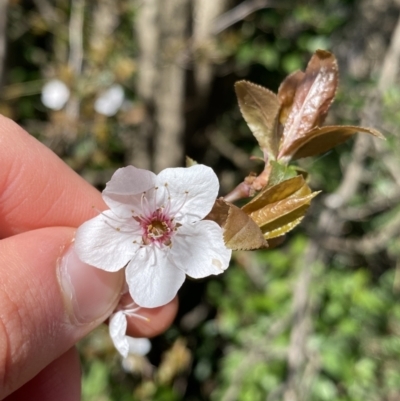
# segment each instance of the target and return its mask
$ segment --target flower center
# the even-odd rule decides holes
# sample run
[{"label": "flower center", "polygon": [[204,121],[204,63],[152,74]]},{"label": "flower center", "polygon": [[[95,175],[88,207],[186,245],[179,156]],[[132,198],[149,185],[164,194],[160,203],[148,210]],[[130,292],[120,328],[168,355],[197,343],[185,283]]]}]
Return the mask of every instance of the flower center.
[{"label": "flower center", "polygon": [[172,219],[168,218],[159,208],[148,217],[140,221],[143,231],[143,240],[144,244],[148,244],[153,243],[163,244],[169,246],[171,243],[171,238],[175,230],[175,225]]}]

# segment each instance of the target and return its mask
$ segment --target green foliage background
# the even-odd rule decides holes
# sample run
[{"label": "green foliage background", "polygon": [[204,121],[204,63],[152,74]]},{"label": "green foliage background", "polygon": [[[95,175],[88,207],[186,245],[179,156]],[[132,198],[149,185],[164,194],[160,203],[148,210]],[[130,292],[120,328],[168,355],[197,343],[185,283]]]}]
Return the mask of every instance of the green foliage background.
[{"label": "green foliage background", "polygon": [[[400,306],[397,301],[400,290],[399,249],[399,183],[393,173],[397,165],[400,88],[396,82],[379,100],[379,113],[371,123],[388,135],[388,144],[383,150],[370,146],[362,161],[363,177],[354,196],[334,215],[344,223],[340,232],[330,235],[340,242],[320,241],[318,224],[319,216],[329,209],[329,195],[339,187],[347,167],[354,157],[353,143],[347,143],[319,158],[299,162],[310,174],[310,186],[325,193],[316,199],[305,221],[290,234],[283,245],[273,250],[235,253],[230,268],[222,276],[197,282],[187,281],[180,292],[180,311],[172,327],[163,335],[152,340],[153,350],[145,357],[132,354],[124,365],[112,347],[104,326],[80,343],[83,367],[83,401],[140,400],[221,400],[225,401],[298,400],[325,401],[400,400]],[[13,0],[8,6],[7,54],[0,105],[0,111],[14,119],[63,158],[69,165],[101,189],[113,170],[127,163],[127,137],[137,135],[143,122],[143,104],[136,90],[138,49],[133,29],[139,5],[133,1],[114,1],[118,23],[111,36],[105,39],[103,46],[92,45],[94,3],[84,3],[83,58],[84,68],[78,76],[68,63],[68,26],[73,3],[63,0],[48,3],[58,22],[35,3]],[[187,65],[185,130],[182,142],[182,153],[213,167],[220,176],[223,194],[228,191],[251,171],[258,171],[261,166],[247,160],[250,154],[259,155],[255,141],[239,112],[234,95],[233,82],[245,78],[276,91],[283,76],[299,68],[304,68],[312,52],[321,47],[337,54],[341,68],[341,86],[329,120],[338,124],[360,124],[377,89],[380,63],[360,41],[360,35],[371,47],[377,39],[384,51],[389,45],[399,7],[389,2],[378,10],[387,22],[377,29],[366,10],[377,1],[326,0],[311,2],[285,2],[280,6],[258,9],[212,38],[201,54],[195,52],[192,58],[203,57],[212,62],[213,74],[210,92],[198,109],[200,117],[193,119],[189,108],[194,96],[191,86],[192,63]],[[47,109],[40,101],[41,87],[50,78],[62,79],[69,87],[81,110],[76,120],[65,109],[55,112]],[[114,82],[124,86],[127,101],[122,111],[110,118],[94,113],[93,102],[97,95]],[[296,310],[298,292],[304,278],[304,260],[308,260],[308,283],[304,288],[307,303],[304,310]],[[351,61],[355,51],[365,70],[352,71]],[[316,248],[316,256],[310,263],[306,253]],[[292,361],[296,352],[302,355],[298,364]],[[235,152],[223,152],[227,142]],[[241,3],[232,1],[226,11]],[[365,27],[365,32],[356,32],[360,24]]]}]

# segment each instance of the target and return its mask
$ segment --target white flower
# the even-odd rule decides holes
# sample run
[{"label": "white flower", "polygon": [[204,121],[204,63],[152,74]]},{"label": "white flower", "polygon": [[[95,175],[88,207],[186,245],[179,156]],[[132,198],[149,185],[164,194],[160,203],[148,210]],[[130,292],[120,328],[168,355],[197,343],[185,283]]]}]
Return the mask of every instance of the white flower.
[{"label": "white flower", "polygon": [[114,84],[97,98],[94,104],[94,108],[97,113],[102,114],[108,117],[110,117],[116,114],[122,105],[125,97],[123,87],[118,84]]},{"label": "white flower", "polygon": [[76,251],[81,260],[98,268],[112,272],[126,267],[126,280],[132,297],[136,304],[142,307],[154,308],[165,304],[172,300],[183,283],[186,275],[195,278],[201,278],[222,273],[228,266],[232,251],[225,247],[221,228],[214,221],[202,220],[210,211],[215,201],[219,187],[218,179],[212,169],[203,165],[197,165],[187,168],[168,168],[157,174],[130,166],[117,170],[103,192],[103,198],[110,209],[83,224],[77,231],[75,242]]},{"label": "white flower", "polygon": [[43,86],[42,90],[41,99],[43,104],[50,109],[55,110],[61,110],[64,106],[68,100],[70,96],[70,91],[66,85],[61,81],[57,79],[53,79],[48,82]]}]

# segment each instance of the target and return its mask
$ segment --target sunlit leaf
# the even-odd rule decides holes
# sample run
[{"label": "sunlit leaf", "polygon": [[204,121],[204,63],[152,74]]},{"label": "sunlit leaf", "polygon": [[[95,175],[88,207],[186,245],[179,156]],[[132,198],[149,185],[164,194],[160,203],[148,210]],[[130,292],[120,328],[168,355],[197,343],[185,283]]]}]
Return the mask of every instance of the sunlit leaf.
[{"label": "sunlit leaf", "polygon": [[305,185],[306,185],[304,179],[300,174],[298,176],[291,178],[271,187],[267,187],[264,189],[248,203],[242,207],[242,210],[248,214],[259,210],[265,207],[265,205],[272,204],[276,202],[287,198],[293,194]]},{"label": "sunlit leaf", "polygon": [[281,238],[283,234],[284,234],[290,231],[296,227],[303,220],[306,209],[305,209],[302,216],[294,220],[289,219],[289,222],[285,224],[281,222],[278,222],[278,228],[272,229],[268,231],[265,231],[264,236],[268,241],[269,244],[271,240],[272,240],[276,238]]},{"label": "sunlit leaf", "polygon": [[245,81],[240,81],[235,84],[235,88],[241,112],[250,129],[257,140],[261,148],[267,153],[270,160],[275,160],[278,152],[279,140],[277,126],[277,121],[280,105],[277,96],[272,92],[267,89],[255,84]]},{"label": "sunlit leaf", "polygon": [[[250,216],[262,230],[264,232],[269,231],[278,227],[281,225],[281,219],[285,220],[285,224],[288,223],[287,217],[297,210],[302,210],[303,206],[309,206],[311,199],[317,195],[317,191],[308,195],[280,200],[272,204],[267,205],[262,209],[252,212]],[[301,217],[305,213],[300,213],[295,218]],[[292,217],[291,220],[295,220]]]},{"label": "sunlit leaf", "polygon": [[268,246],[267,240],[277,237],[282,237],[271,242],[271,246],[275,246],[282,242],[284,234],[296,226],[304,216],[312,200],[319,192],[312,192],[301,174],[263,190],[247,204],[240,209],[234,205],[221,199],[216,201],[212,210],[205,219],[216,221],[223,229],[224,240],[227,247],[234,250],[248,250],[264,248]]},{"label": "sunlit leaf", "polygon": [[260,227],[266,239],[272,238],[276,236],[280,236],[294,228],[301,220],[304,216],[309,206],[311,201],[319,192],[314,192],[304,196],[292,197],[276,202],[250,214],[250,216]]},{"label": "sunlit leaf", "polygon": [[281,108],[279,116],[279,122],[284,126],[291,111],[296,91],[304,76],[305,75],[303,71],[298,70],[287,76],[281,84],[278,90],[278,98],[281,105]]},{"label": "sunlit leaf", "polygon": [[218,199],[215,203],[213,209],[205,219],[216,221],[223,229],[223,234],[225,245],[232,250],[251,250],[269,247],[264,238],[263,234],[255,222],[244,212],[236,206],[221,199]]},{"label": "sunlit leaf", "polygon": [[279,158],[287,154],[287,148],[290,147],[292,142],[304,136],[314,127],[321,124],[325,118],[327,112],[335,94],[338,82],[338,69],[336,59],[332,53],[322,50],[317,50],[309,62],[302,81],[298,83],[292,106],[284,128],[281,147],[279,154]]},{"label": "sunlit leaf", "polygon": [[355,126],[326,126],[324,127],[317,127],[308,132],[302,137],[297,139],[290,144],[282,158],[282,160],[293,160],[323,153],[336,146],[344,142],[358,132],[367,133],[381,139],[385,139],[381,133],[375,129]]},{"label": "sunlit leaf", "polygon": [[311,201],[319,192],[312,192],[301,174],[297,176],[283,181],[276,185],[264,189],[248,203],[242,207],[242,210],[247,213],[256,224],[260,227],[265,239],[281,236],[295,227],[301,220],[304,216],[309,206]]}]

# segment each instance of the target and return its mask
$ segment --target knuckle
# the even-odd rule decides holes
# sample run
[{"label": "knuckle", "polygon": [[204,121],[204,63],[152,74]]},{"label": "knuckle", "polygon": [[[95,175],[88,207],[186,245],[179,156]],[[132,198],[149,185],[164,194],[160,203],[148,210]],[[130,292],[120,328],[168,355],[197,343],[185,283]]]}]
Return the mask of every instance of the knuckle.
[{"label": "knuckle", "polygon": [[20,368],[21,355],[26,347],[23,341],[23,319],[20,313],[20,308],[15,304],[10,296],[4,290],[0,292],[0,379],[0,399],[10,392],[16,389]]}]

